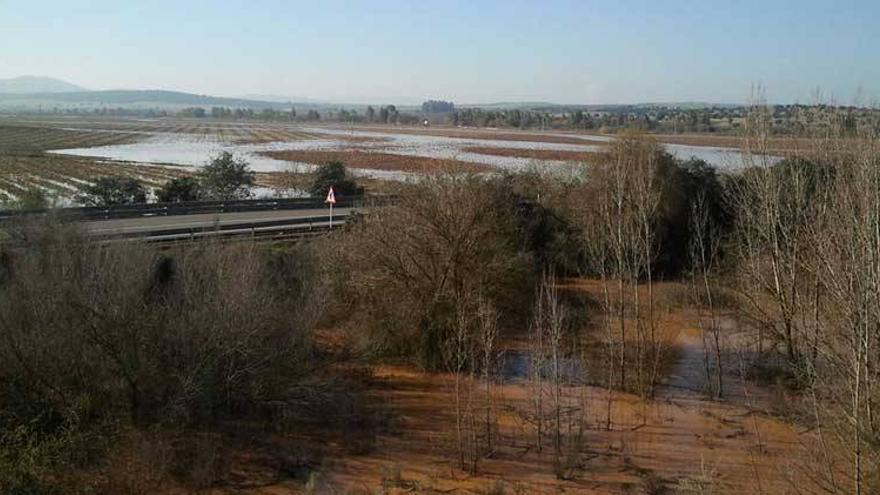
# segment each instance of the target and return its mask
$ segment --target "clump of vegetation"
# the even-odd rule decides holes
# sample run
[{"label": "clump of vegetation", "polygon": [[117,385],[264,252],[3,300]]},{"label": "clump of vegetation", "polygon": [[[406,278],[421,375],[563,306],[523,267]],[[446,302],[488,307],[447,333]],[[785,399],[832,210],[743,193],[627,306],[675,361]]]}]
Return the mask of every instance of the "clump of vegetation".
[{"label": "clump of vegetation", "polygon": [[348,172],[342,161],[334,160],[320,166],[314,171],[313,176],[312,183],[309,188],[310,195],[314,197],[324,197],[332,186],[336,194],[343,197],[357,195],[362,191]]},{"label": "clump of vegetation", "polygon": [[100,177],[92,183],[82,187],[78,200],[87,206],[104,206],[142,203],[146,202],[147,194],[142,184],[134,178],[121,176]]},{"label": "clump of vegetation", "polygon": [[254,172],[250,170],[249,164],[245,160],[237,159],[229,152],[221,152],[199,171],[197,175],[202,198],[207,199],[228,200],[245,198],[251,195],[250,189],[254,184]]},{"label": "clump of vegetation", "polygon": [[201,185],[198,179],[194,177],[179,177],[166,182],[162,187],[155,191],[156,197],[159,202],[177,202],[194,201],[199,199],[201,195]]},{"label": "clump of vegetation", "polygon": [[399,191],[400,199],[395,205],[370,210],[346,233],[343,241],[336,244],[335,257],[329,264],[339,270],[341,300],[349,301],[357,322],[368,330],[369,337],[364,344],[378,354],[415,357],[425,367],[435,369],[441,366],[441,346],[454,325],[456,307],[475,301],[478,293],[502,311],[508,324],[524,314],[521,308],[529,306],[534,272],[530,255],[517,250],[521,243],[514,225],[514,211],[508,208],[509,204],[496,202],[492,184],[474,176],[444,175],[425,179],[417,184],[403,186]]},{"label": "clump of vegetation", "polygon": [[203,429],[246,418],[267,422],[282,411],[286,422],[307,416],[323,393],[304,393],[326,387],[319,382],[309,382],[312,355],[309,334],[321,313],[324,291],[308,255],[265,250],[255,245],[202,245],[162,251],[140,244],[92,245],[72,227],[45,221],[9,226],[10,239],[3,246],[0,276],[0,324],[4,337],[0,343],[0,473],[0,491],[28,493],[60,481],[73,469],[96,469],[96,460],[111,454],[98,443],[92,443],[97,453],[84,448],[85,438],[123,439],[129,428],[169,427]]},{"label": "clump of vegetation", "polygon": [[179,177],[168,181],[155,191],[156,199],[161,202],[180,202],[202,200],[225,200],[244,199],[251,195],[250,189],[254,184],[254,174],[247,161],[240,159],[236,159],[230,152],[223,152],[215,157],[194,176]]},{"label": "clump of vegetation", "polygon": [[33,212],[44,211],[52,207],[56,200],[48,193],[43,188],[35,187],[30,187],[19,193],[17,199],[0,204],[7,208],[25,211],[29,211]]}]

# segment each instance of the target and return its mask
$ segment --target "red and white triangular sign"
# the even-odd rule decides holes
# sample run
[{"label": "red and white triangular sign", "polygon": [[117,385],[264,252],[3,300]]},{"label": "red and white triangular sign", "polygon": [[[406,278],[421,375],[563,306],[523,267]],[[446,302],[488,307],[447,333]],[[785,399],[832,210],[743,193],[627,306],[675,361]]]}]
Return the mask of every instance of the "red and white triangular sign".
[{"label": "red and white triangular sign", "polygon": [[335,204],[336,202],[335,195],[332,185],[329,189],[325,202],[326,203],[331,204]]}]

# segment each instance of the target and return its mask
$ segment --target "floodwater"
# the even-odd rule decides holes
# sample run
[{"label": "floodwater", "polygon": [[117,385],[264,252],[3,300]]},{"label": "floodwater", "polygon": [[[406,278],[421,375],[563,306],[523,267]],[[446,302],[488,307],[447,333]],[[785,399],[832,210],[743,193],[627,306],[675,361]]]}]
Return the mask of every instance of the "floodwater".
[{"label": "floodwater", "polygon": [[[540,364],[540,371],[536,373],[534,356],[531,351],[506,351],[502,356],[500,370],[500,376],[506,381],[528,380],[535,374],[539,374],[545,379],[549,379],[553,372],[553,365],[548,359]],[[581,384],[586,382],[587,374],[582,362],[576,358],[564,357],[559,359],[559,377],[564,382],[574,384]]]},{"label": "floodwater", "polygon": [[[365,150],[398,155],[453,159],[489,165],[500,169],[515,170],[537,167],[554,168],[564,163],[559,161],[488,155],[464,151],[469,146],[586,152],[600,151],[600,146],[593,144],[570,144],[533,141],[515,141],[408,134],[396,134],[392,131],[384,132],[367,132],[334,127],[313,127],[295,127],[300,131],[320,136],[321,138],[250,144],[244,144],[223,140],[219,136],[207,134],[156,133],[137,143],[53,151],[60,154],[94,157],[117,161],[140,163],[153,163],[189,167],[203,166],[211,156],[227,151],[247,160],[253,170],[260,172],[273,172],[288,171],[306,173],[314,170],[315,165],[304,163],[293,163],[264,156],[261,152],[295,150]],[[675,156],[684,159],[694,157],[720,168],[736,168],[742,165],[742,155],[737,149],[666,144],[667,150]],[[397,171],[372,170],[352,168],[353,175],[378,179],[407,180],[413,178],[413,174]],[[583,136],[585,141],[609,141],[610,136]],[[348,138],[374,138],[353,140]]]},{"label": "floodwater", "polygon": [[[289,141],[258,144],[239,144],[222,140],[212,135],[160,134],[135,143],[84,148],[57,150],[52,153],[105,159],[115,161],[158,164],[188,167],[200,167],[206,164],[210,158],[224,151],[232,153],[248,162],[252,170],[259,172],[287,172],[308,173],[317,168],[312,164],[290,162],[274,159],[258,153],[266,151],[299,150],[325,150],[340,149],[341,141],[319,139],[315,140]],[[352,169],[352,173],[357,176],[365,176],[378,179],[401,180],[405,178],[406,173],[377,170]]]}]

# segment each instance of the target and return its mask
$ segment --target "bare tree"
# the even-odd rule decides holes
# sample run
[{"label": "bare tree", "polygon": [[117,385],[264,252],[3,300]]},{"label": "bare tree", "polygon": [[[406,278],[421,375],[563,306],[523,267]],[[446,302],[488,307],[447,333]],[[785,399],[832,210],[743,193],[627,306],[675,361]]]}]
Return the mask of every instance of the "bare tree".
[{"label": "bare tree", "polygon": [[485,450],[487,455],[491,454],[494,448],[493,437],[493,430],[495,426],[495,415],[492,386],[498,359],[497,341],[498,335],[498,315],[492,304],[480,297],[478,304],[479,336],[479,347],[481,374],[484,390],[484,402],[483,407],[485,411],[484,423]]},{"label": "bare tree", "polygon": [[[692,271],[691,284],[695,303],[698,309],[698,321],[704,353],[704,363],[706,378],[706,383],[710,390],[710,396],[723,397],[723,372],[722,351],[720,339],[720,322],[717,314],[714,294],[716,290],[712,278],[714,274],[720,241],[716,228],[711,222],[705,196],[699,195],[692,202],[691,248]],[[714,353],[714,387],[712,387],[713,375],[710,354]]]}]

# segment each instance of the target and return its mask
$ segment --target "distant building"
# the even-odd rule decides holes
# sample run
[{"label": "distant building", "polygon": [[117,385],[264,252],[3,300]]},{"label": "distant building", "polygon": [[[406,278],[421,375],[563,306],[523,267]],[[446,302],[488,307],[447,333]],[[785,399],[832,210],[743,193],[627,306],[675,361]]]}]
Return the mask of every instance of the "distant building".
[{"label": "distant building", "polygon": [[443,101],[430,100],[422,103],[422,113],[449,113],[453,112],[455,108],[453,102]]}]

